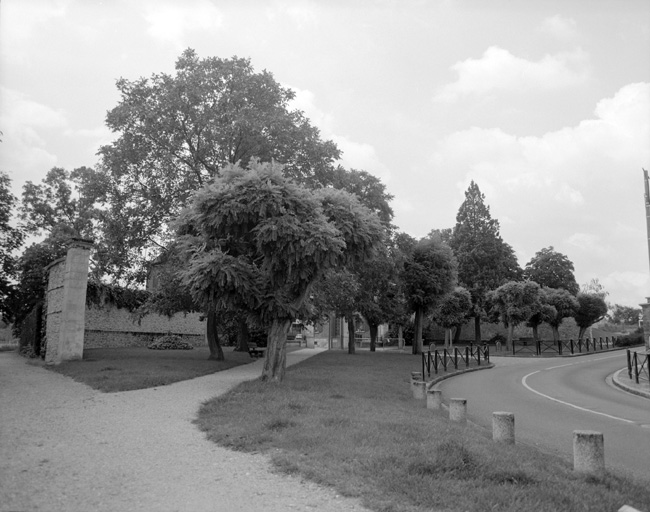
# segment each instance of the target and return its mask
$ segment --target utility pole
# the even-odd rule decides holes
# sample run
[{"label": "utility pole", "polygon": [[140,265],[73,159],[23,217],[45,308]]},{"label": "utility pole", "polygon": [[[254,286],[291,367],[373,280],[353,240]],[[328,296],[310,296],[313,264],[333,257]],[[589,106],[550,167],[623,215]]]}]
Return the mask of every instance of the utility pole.
[{"label": "utility pole", "polygon": [[[647,170],[642,169],[644,174],[646,221],[648,244],[648,250],[649,264],[650,262],[650,182]],[[650,297],[647,297],[646,302],[647,303],[641,304],[643,315],[643,323],[646,352],[650,353]]]}]

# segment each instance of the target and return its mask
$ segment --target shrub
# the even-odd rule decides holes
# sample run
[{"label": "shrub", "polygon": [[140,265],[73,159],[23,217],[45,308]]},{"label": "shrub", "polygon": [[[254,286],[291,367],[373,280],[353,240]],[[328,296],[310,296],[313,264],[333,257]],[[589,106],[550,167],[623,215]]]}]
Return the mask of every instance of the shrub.
[{"label": "shrub", "polygon": [[150,349],[161,350],[190,350],[194,348],[192,345],[182,340],[182,338],[178,336],[174,335],[165,335],[155,340],[146,347]]},{"label": "shrub", "polygon": [[501,334],[497,333],[492,337],[488,340],[488,344],[495,344],[499,342],[505,345],[506,341],[507,341],[506,337]]},{"label": "shrub", "polygon": [[618,347],[626,347],[639,345],[644,343],[644,337],[642,329],[639,333],[638,329],[637,331],[631,334],[626,335],[615,338],[614,345]]}]

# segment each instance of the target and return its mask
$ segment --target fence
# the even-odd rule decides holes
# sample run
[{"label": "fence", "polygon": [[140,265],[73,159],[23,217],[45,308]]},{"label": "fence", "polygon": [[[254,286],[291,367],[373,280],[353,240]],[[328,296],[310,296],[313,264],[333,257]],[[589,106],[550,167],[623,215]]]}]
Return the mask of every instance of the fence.
[{"label": "fence", "polygon": [[477,365],[480,366],[482,362],[489,363],[489,349],[488,345],[480,346],[471,345],[462,350],[455,348],[451,350],[444,349],[440,350],[431,350],[422,353],[422,376],[431,376],[431,369],[436,375],[441,367],[447,372],[448,367],[452,365],[456,371],[459,365],[459,361],[467,367],[469,367],[472,361],[476,361]]},{"label": "fence", "polygon": [[640,354],[627,349],[627,357],[628,375],[630,379],[634,379],[638,385],[642,380],[650,383],[650,353]]},{"label": "fence", "polygon": [[586,338],[575,341],[573,339],[567,340],[548,341],[540,340],[535,341],[531,338],[523,338],[512,343],[512,354],[528,353],[538,356],[550,352],[558,355],[593,352],[615,348],[616,337],[597,338]]}]

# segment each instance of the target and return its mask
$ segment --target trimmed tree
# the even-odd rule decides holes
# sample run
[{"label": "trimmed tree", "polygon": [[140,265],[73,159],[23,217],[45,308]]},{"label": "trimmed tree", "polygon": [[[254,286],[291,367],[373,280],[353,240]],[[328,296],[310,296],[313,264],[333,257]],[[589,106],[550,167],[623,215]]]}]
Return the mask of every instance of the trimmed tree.
[{"label": "trimmed tree", "polygon": [[566,290],[560,289],[551,289],[549,288],[544,290],[545,302],[555,309],[555,314],[550,315],[548,322],[552,328],[553,336],[555,342],[559,341],[560,337],[559,332],[559,328],[565,318],[574,317],[580,306],[576,297]]},{"label": "trimmed tree", "polygon": [[286,179],[279,164],[261,164],[253,161],[247,171],[234,164],[222,169],[219,177],[196,193],[190,206],[181,215],[178,222],[179,242],[184,246],[188,267],[180,273],[195,302],[203,304],[211,311],[222,309],[244,311],[260,324],[270,325],[262,379],[272,381],[282,380],[286,365],[286,338],[292,319],[308,316],[307,302],[310,290],[324,271],[368,259],[382,239],[383,228],[377,217],[349,193],[332,189],[311,191]]},{"label": "trimmed tree", "polygon": [[498,315],[503,324],[508,330],[506,349],[510,350],[512,347],[514,328],[521,323],[526,321],[540,308],[540,287],[536,282],[528,281],[523,282],[517,281],[511,281],[501,286],[488,294],[488,299],[491,306]]},{"label": "trimmed tree", "polygon": [[413,250],[412,254],[405,262],[402,276],[406,298],[411,308],[415,313],[415,338],[413,344],[413,354],[422,354],[422,332],[425,315],[432,311],[443,297],[453,289],[457,280],[457,264],[452,251],[448,245],[441,241],[438,237],[421,239]]},{"label": "trimmed tree", "polygon": [[458,329],[472,308],[471,295],[465,288],[457,287],[454,291],[444,296],[434,311],[432,320],[445,329],[445,348],[451,348],[453,341],[452,331],[454,328]]},{"label": "trimmed tree", "polygon": [[579,329],[579,339],[582,339],[588,328],[604,318],[607,313],[608,309],[606,302],[599,294],[587,293],[579,293],[577,296],[579,307],[574,317]]}]

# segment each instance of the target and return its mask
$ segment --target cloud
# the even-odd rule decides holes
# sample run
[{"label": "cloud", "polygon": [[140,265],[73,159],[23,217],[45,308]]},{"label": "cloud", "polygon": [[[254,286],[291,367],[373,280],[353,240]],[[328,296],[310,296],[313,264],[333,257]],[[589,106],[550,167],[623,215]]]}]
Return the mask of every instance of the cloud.
[{"label": "cloud", "polygon": [[156,1],[145,5],[144,19],[149,25],[147,31],[149,35],[156,39],[172,43],[182,47],[185,34],[189,31],[219,29],[223,24],[223,16],[220,10],[209,0],[194,0],[193,2],[173,3],[167,3]]},{"label": "cloud", "polygon": [[539,28],[541,32],[562,41],[570,41],[575,39],[578,35],[577,25],[574,19],[570,18],[565,18],[559,15],[556,15],[551,17],[544,19]]},{"label": "cloud", "polygon": [[307,1],[289,3],[285,2],[276,2],[266,9],[266,14],[270,22],[276,23],[281,19],[287,19],[291,22],[293,26],[299,30],[304,30],[312,28],[317,24],[320,17],[320,6],[312,1]]},{"label": "cloud", "polygon": [[588,55],[580,49],[571,52],[554,55],[546,55],[538,61],[531,61],[515,56],[508,51],[493,45],[485,51],[482,57],[458,62],[451,67],[458,75],[457,80],[438,89],[434,97],[434,102],[447,103],[453,102],[464,96],[485,94],[495,91],[520,91],[554,89],[570,87],[584,83],[588,76]]}]

